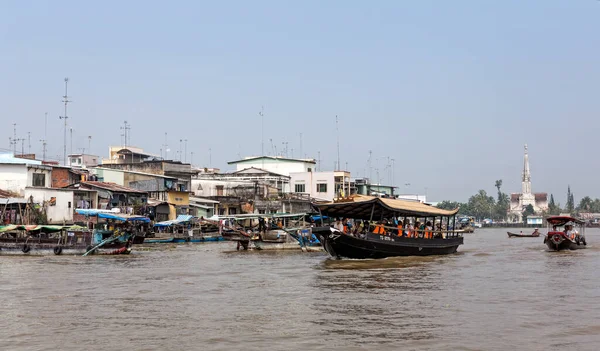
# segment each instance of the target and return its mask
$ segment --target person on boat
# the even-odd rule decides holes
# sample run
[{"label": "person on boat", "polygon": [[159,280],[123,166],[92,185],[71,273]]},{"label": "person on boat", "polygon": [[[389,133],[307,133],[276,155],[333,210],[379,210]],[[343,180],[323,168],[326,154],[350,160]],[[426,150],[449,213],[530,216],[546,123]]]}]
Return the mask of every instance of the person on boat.
[{"label": "person on boat", "polygon": [[377,222],[375,225],[375,227],[373,233],[375,234],[379,234],[384,235],[386,231],[385,232],[384,223],[382,222]]},{"label": "person on boat", "polygon": [[442,225],[441,223],[437,223],[436,226],[436,233],[434,233],[433,237],[436,238],[443,238],[442,231]]},{"label": "person on boat", "polygon": [[433,230],[432,224],[429,220],[428,222],[426,222],[424,229],[424,238],[427,239],[432,239],[433,237],[432,229]]},{"label": "person on boat", "polygon": [[263,233],[266,232],[266,228],[265,219],[263,217],[259,217],[258,220],[258,231]]},{"label": "person on boat", "polygon": [[414,227],[414,229],[415,237],[420,238],[424,237],[423,236],[423,233],[424,225],[423,225],[418,221],[416,221]]},{"label": "person on boat", "polygon": [[353,225],[351,219],[347,218],[346,221],[345,225],[347,229],[348,233],[353,233]]},{"label": "person on boat", "polygon": [[565,228],[565,233],[568,238],[572,240],[574,240],[578,233],[576,230],[574,230],[572,225],[566,225]]},{"label": "person on boat", "polygon": [[401,237],[404,236],[403,228],[403,224],[402,220],[398,220],[397,225],[397,235]]},{"label": "person on boat", "polygon": [[537,229],[539,228],[535,228],[533,233],[532,234],[532,235],[539,236],[540,234],[539,230]]},{"label": "person on boat", "polygon": [[338,218],[336,222],[335,227],[338,231],[343,232],[344,232],[344,226],[341,219]]}]

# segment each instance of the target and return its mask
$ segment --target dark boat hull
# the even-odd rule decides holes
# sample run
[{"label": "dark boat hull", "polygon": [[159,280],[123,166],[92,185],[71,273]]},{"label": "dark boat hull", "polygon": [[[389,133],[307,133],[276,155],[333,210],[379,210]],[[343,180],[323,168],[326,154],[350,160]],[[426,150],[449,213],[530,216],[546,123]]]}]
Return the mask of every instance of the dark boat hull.
[{"label": "dark boat hull", "polygon": [[573,241],[563,235],[550,233],[546,238],[545,236],[544,242],[549,249],[553,251],[573,250],[584,249],[587,244],[584,237],[579,239],[578,241]]},{"label": "dark boat hull", "polygon": [[338,231],[332,232],[330,227],[324,227],[322,228],[313,228],[313,232],[319,239],[325,250],[333,257],[339,258],[342,257],[354,259],[376,259],[389,257],[406,256],[414,256],[445,255],[455,253],[459,245],[463,244],[463,238],[459,237],[442,239],[433,239],[411,238],[381,235],[369,233],[364,239],[343,234]]},{"label": "dark boat hull", "polygon": [[526,234],[519,234],[508,232],[507,233],[509,238],[512,237],[540,237],[540,235]]}]

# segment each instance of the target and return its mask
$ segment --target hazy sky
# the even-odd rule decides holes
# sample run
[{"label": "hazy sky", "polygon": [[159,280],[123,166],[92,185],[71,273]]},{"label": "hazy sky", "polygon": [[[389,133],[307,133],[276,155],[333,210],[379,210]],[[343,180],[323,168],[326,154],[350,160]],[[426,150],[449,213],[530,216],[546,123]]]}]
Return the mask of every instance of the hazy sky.
[{"label": "hazy sky", "polygon": [[106,157],[109,144],[120,145],[122,121],[131,123],[131,143],[159,155],[166,133],[173,158],[183,138],[197,165],[208,166],[210,148],[213,166],[230,171],[227,161],[261,153],[261,119],[258,113],[264,105],[264,153],[272,153],[272,143],[280,153],[287,140],[288,156],[320,157],[322,170],[332,170],[336,157],[336,113],[339,117],[340,159],[356,177],[368,175],[369,150],[373,150],[372,175],[383,183],[391,183],[386,158],[394,159],[394,177],[402,192],[427,192],[430,200],[465,200],[480,188],[495,193],[494,180],[503,179],[505,192],[519,192],[524,143],[529,144],[533,192],[550,192],[564,205],[568,183],[578,200],[584,194],[600,198],[598,157],[600,60],[600,2],[594,0],[414,1],[20,1],[0,0],[0,148],[8,149],[13,123],[17,123],[17,137],[26,137],[31,131],[32,151],[41,155],[40,139],[44,138],[44,112],[48,112],[48,156],[62,158],[63,136],[61,96],[64,92],[64,77],[69,77],[70,125],[74,129],[73,150],[87,146],[87,135],[92,135],[92,152]]}]

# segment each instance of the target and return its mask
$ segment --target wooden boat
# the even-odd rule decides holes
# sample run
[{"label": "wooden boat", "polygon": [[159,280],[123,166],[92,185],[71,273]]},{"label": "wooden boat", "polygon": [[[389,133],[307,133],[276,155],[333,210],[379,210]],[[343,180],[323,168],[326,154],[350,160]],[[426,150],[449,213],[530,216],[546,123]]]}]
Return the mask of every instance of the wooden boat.
[{"label": "wooden boat", "polygon": [[541,234],[538,232],[534,231],[532,234],[528,234],[518,233],[507,232],[509,238],[514,237],[539,237]]},{"label": "wooden boat", "polygon": [[[585,234],[586,223],[584,221],[568,216],[553,216],[546,219],[546,220],[550,228],[544,239],[544,242],[550,250],[555,251],[584,249],[587,245]],[[574,225],[577,229],[574,231],[572,230]],[[558,230],[562,227],[563,231]]]},{"label": "wooden boat", "polygon": [[145,243],[149,244],[164,243],[196,243],[225,240],[223,236],[214,231],[210,232],[205,232],[204,229],[214,225],[205,220],[189,215],[179,215],[175,220],[165,221],[154,224],[154,228],[155,230],[151,238],[146,238]]},{"label": "wooden boat", "polygon": [[[324,248],[334,258],[373,259],[400,256],[413,256],[442,255],[455,253],[459,245],[463,244],[462,234],[452,230],[429,231],[409,230],[412,234],[405,233],[404,228],[386,227],[381,224],[373,225],[373,218],[385,219],[399,218],[406,224],[410,218],[426,221],[431,218],[434,224],[436,218],[440,218],[440,226],[445,223],[445,228],[455,228],[458,209],[449,211],[440,209],[418,202],[366,196],[356,196],[348,200],[325,204],[313,204],[322,214],[330,217],[345,218],[351,218],[355,220],[369,220],[364,227],[364,233],[350,234],[328,226],[313,228],[313,233],[316,234]],[[381,234],[383,228],[385,233]]]}]

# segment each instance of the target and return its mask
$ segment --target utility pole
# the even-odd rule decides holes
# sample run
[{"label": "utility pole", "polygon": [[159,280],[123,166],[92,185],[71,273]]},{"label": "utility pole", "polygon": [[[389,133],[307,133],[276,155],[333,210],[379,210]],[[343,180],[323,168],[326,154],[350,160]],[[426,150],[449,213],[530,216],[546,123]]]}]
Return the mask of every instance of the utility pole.
[{"label": "utility pole", "polygon": [[70,154],[73,154],[73,128],[71,128],[73,127],[69,128],[70,132]]},{"label": "utility pole", "polygon": [[167,152],[169,151],[168,147],[167,138],[167,132],[165,132],[165,143],[163,144],[164,152],[164,157],[163,159],[167,160]]},{"label": "utility pole", "polygon": [[68,78],[64,78],[65,86],[65,94],[62,101],[64,104],[64,116],[59,116],[59,119],[64,119],[64,133],[63,154],[63,165],[67,166],[66,158],[67,160],[67,145],[66,147],[67,141],[67,121],[69,117],[68,116],[67,111],[68,103],[73,101],[68,100],[68,84],[69,78],[67,77]]},{"label": "utility pole", "polygon": [[13,123],[13,136],[11,144],[13,145],[13,155],[16,155],[16,147],[17,143],[16,130],[16,123]]},{"label": "utility pole", "polygon": [[179,157],[179,160],[181,163],[182,159],[182,145],[183,139],[180,139]]},{"label": "utility pole", "polygon": [[209,153],[209,168],[211,168],[212,160],[211,148],[208,149]]},{"label": "utility pole", "polygon": [[31,138],[31,132],[28,132],[28,154],[31,154],[31,141],[30,136]]},{"label": "utility pole", "polygon": [[372,150],[369,150],[368,166],[369,170],[369,182],[372,182]]},{"label": "utility pole", "polygon": [[92,135],[88,136],[88,152],[91,153],[91,144],[92,136],[90,136]]}]

